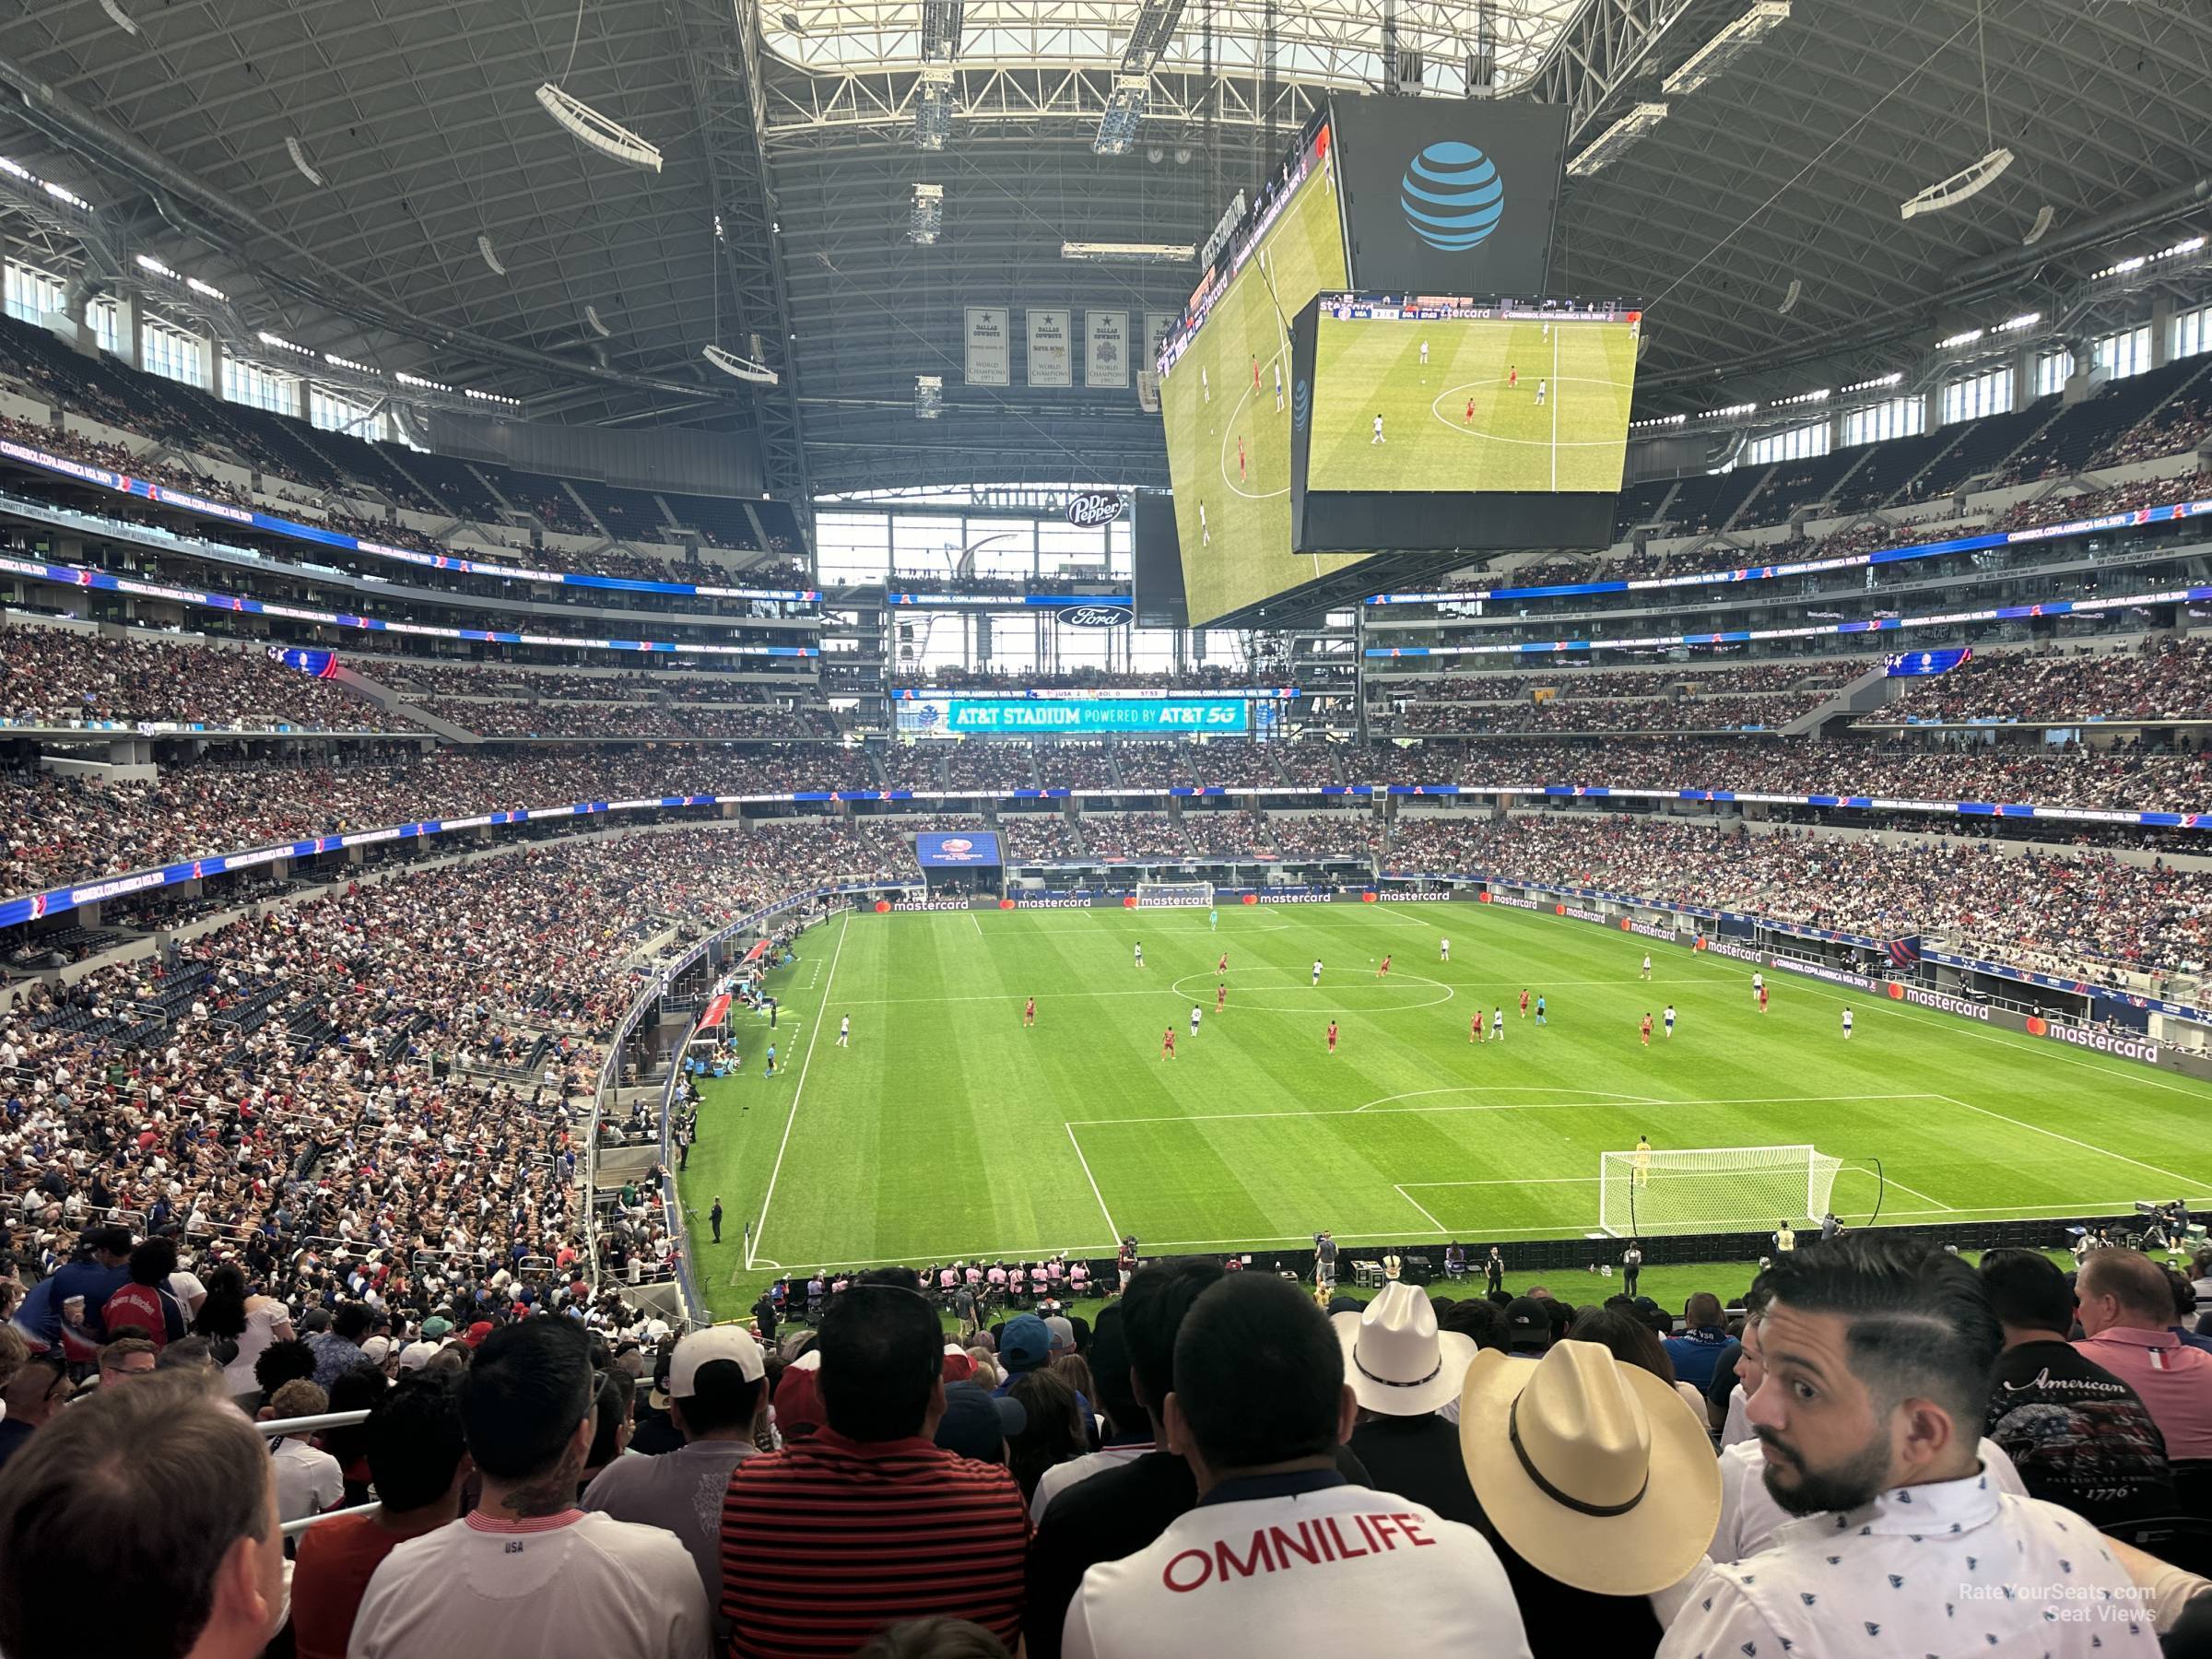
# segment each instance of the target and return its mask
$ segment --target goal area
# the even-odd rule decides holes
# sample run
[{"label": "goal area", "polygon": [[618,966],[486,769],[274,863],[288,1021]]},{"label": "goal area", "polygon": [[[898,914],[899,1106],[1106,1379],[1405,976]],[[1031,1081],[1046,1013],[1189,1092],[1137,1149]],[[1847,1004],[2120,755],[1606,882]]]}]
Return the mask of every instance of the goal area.
[{"label": "goal area", "polygon": [[1135,890],[1136,907],[1141,909],[1176,907],[1212,908],[1215,900],[1215,887],[1209,882],[1166,882],[1139,880]]},{"label": "goal area", "polygon": [[1771,1231],[1785,1220],[1794,1227],[1817,1222],[1828,1211],[1841,1160],[1808,1145],[1604,1152],[1600,1154],[1599,1228],[1615,1237],[1732,1231]]}]

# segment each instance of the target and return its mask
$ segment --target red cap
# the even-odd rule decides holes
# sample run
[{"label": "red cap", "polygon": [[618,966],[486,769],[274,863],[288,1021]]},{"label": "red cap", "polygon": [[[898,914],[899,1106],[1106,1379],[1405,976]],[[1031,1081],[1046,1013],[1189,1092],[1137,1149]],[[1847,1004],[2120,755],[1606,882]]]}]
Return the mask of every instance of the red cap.
[{"label": "red cap", "polygon": [[494,1330],[494,1324],[488,1321],[478,1321],[469,1326],[461,1338],[464,1345],[472,1349],[477,1347]]}]

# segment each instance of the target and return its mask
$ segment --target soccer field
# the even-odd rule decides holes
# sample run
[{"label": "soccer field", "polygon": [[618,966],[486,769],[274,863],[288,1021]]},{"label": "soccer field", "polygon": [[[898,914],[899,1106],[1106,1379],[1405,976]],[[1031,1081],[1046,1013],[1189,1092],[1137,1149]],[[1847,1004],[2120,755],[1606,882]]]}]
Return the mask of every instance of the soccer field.
[{"label": "soccer field", "polygon": [[[1308,465],[1308,488],[1320,490],[1496,491],[1616,491],[1620,488],[1633,379],[1635,342],[1629,324],[1475,321],[1339,321],[1324,316],[1316,333],[1314,423]],[[1373,441],[1375,415],[1383,416],[1383,442]],[[1427,366],[1419,360],[1424,341],[1430,351]]]},{"label": "soccer field", "polygon": [[[1495,1242],[1585,1233],[1596,1225],[1599,1157],[1648,1135],[1660,1150],[1808,1143],[1844,1160],[1832,1204],[1850,1221],[1873,1208],[1877,1158],[1888,1181],[1882,1222],[2075,1215],[2212,1192],[2212,1152],[2199,1133],[2212,1086],[1888,1002],[1857,999],[1854,1039],[1840,1037],[1841,992],[1771,974],[1771,1012],[1755,1013],[1745,964],[1656,947],[1651,984],[1638,978],[1644,941],[1568,920],[1459,905],[1225,907],[1216,934],[1201,910],[862,913],[817,927],[780,982],[779,1077],[759,1075],[766,1026],[740,1028],[744,1073],[709,1087],[681,1199],[696,1218],[724,1203],[724,1242],[692,1221],[700,1288],[725,1315],[778,1269],[1110,1250],[1128,1231],[1150,1251],[1297,1248],[1325,1226],[1344,1242]],[[1507,1040],[1471,1046],[1468,1017],[1504,1006]],[[1678,1033],[1639,1045],[1637,1022],[1674,1002]],[[1548,998],[1550,1024],[1539,1030],[1514,1011],[1523,986]],[[842,1015],[853,1020],[850,1048],[833,1041]],[[1039,1002],[1035,1030],[1019,1021],[1027,995]],[[1206,1010],[1194,1041],[1186,1025],[1194,1000]],[[1332,1018],[1342,1036],[1333,1057],[1323,1037]],[[1213,1014],[1215,985],[1227,982],[1228,1010]],[[1171,1024],[1179,1056],[1159,1057]]]},{"label": "soccer field", "polygon": [[1196,624],[1349,563],[1362,555],[1293,556],[1290,552],[1289,452],[1292,399],[1288,321],[1321,290],[1343,288],[1348,279],[1331,158],[1324,156],[1296,190],[1253,254],[1232,279],[1161,386],[1161,401],[1189,616]]}]

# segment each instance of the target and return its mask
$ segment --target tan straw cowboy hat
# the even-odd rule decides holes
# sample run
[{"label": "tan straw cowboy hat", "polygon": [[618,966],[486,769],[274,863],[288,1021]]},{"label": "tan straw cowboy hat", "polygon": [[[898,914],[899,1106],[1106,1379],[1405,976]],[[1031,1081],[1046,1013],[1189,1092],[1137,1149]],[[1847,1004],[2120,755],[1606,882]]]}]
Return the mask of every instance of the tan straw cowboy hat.
[{"label": "tan straw cowboy hat", "polygon": [[1478,1354],[1465,1378],[1459,1428],[1468,1477],[1482,1508],[1505,1541],[1537,1571],[1569,1586],[1615,1596],[1650,1594],[1677,1583],[1695,1566],[1712,1536],[1721,1504],[1721,1480],[1708,1432],[1682,1398],[1655,1374],[1618,1362],[1608,1349],[1590,1342],[1564,1340],[1535,1362],[1490,1350]]}]

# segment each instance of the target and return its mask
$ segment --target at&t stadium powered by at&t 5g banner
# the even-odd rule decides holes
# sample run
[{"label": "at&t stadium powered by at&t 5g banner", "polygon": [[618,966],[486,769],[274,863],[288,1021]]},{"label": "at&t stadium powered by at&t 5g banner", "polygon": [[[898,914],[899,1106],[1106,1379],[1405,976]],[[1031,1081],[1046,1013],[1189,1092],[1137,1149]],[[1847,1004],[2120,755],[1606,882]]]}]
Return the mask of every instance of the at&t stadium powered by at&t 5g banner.
[{"label": "at&t stadium powered by at&t 5g banner", "polygon": [[1129,734],[1242,735],[1252,727],[1252,702],[1237,697],[971,699],[956,697],[923,697],[896,702],[898,731],[906,737]]}]

